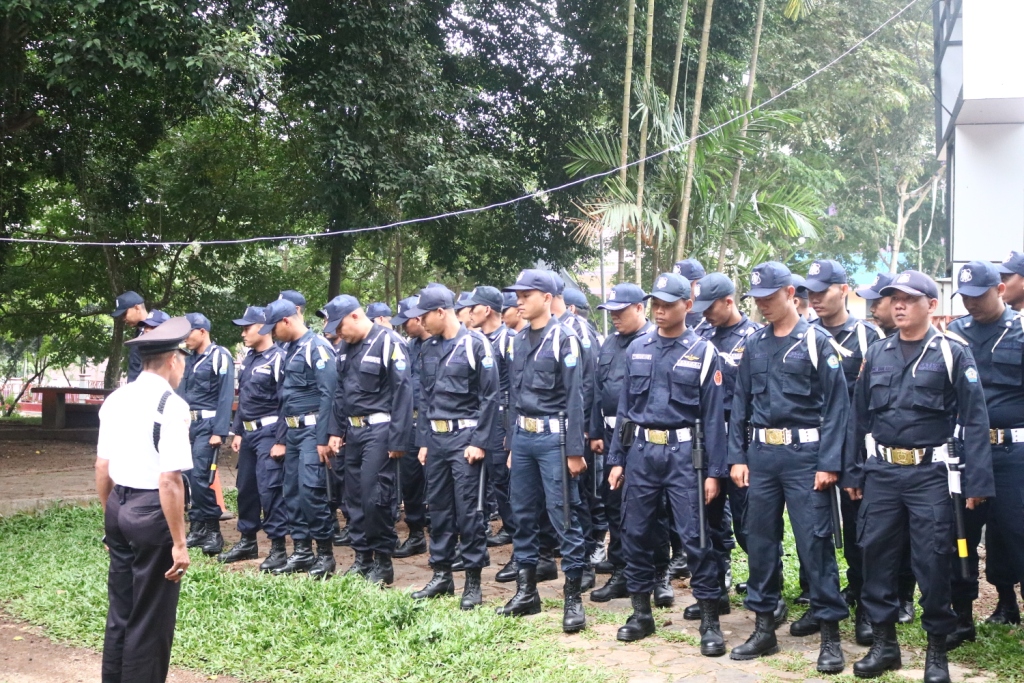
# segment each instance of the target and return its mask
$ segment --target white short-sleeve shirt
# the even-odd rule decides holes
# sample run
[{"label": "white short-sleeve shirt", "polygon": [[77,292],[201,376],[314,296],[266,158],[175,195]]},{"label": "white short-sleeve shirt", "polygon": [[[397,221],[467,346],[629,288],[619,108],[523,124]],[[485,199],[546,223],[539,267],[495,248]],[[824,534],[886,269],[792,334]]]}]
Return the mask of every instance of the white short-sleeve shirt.
[{"label": "white short-sleeve shirt", "polygon": [[[193,467],[189,437],[190,415],[187,403],[174,392],[167,381],[154,373],[143,371],[137,380],[118,389],[108,396],[99,411],[100,425],[97,449],[98,457],[109,461],[109,475],[115,484],[140,489],[158,489],[160,473],[187,470]],[[158,420],[162,425],[158,452],[153,446],[153,427]],[[162,415],[158,413],[159,402],[164,394],[171,391]]]}]

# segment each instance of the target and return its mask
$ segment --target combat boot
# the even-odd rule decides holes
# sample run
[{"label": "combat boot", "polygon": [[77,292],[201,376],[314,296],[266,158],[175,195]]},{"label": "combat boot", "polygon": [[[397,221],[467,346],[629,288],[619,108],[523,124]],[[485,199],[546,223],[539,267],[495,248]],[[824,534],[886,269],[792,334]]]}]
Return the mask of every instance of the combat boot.
[{"label": "combat boot", "polygon": [[503,526],[498,532],[487,536],[486,543],[487,547],[498,547],[510,544],[512,541],[512,536]]},{"label": "combat boot", "polygon": [[672,607],[674,603],[674,590],[671,583],[670,570],[666,568],[658,570],[656,581],[653,592],[653,600],[655,607],[664,608]]},{"label": "combat boot", "polygon": [[[731,604],[729,600],[728,594],[725,589],[717,600],[717,612],[718,616],[727,615],[731,613]],[[701,619],[700,600],[686,607],[683,615],[685,620],[695,621]]]},{"label": "combat boot", "polygon": [[582,577],[571,578],[567,576],[563,588],[564,597],[563,620],[563,632],[568,634],[580,632],[586,627],[586,616],[582,601],[581,589]]},{"label": "combat boot", "polygon": [[221,533],[219,520],[215,520],[206,522],[207,532],[202,544],[201,549],[204,555],[211,556],[218,555],[223,550],[224,544],[224,540]]},{"label": "combat boot", "polygon": [[204,522],[193,519],[190,522],[189,532],[186,537],[186,548],[202,547],[207,533],[207,524]]},{"label": "combat boot", "polygon": [[675,580],[690,578],[691,574],[687,564],[685,553],[680,552],[673,557],[669,563],[668,570],[670,578]]},{"label": "combat boot", "polygon": [[967,641],[974,642],[976,639],[976,630],[973,618],[973,601],[969,600],[956,600],[953,604],[953,608],[956,614],[957,618],[956,630],[951,634],[945,636],[945,650],[950,651],[958,647]]},{"label": "combat boot", "polygon": [[421,590],[413,592],[411,597],[417,600],[454,595],[454,581],[450,568],[446,565],[435,565],[433,569],[433,574],[431,579]]},{"label": "combat boot", "polygon": [[525,567],[518,570],[517,579],[517,592],[504,606],[496,609],[497,615],[510,616],[523,616],[541,613],[541,601],[536,584],[536,567]]},{"label": "combat boot", "polygon": [[581,592],[587,592],[594,588],[596,581],[596,573],[593,567],[588,565],[582,570],[581,587]]},{"label": "combat boot", "polygon": [[410,531],[409,535],[406,540],[398,545],[395,550],[393,556],[396,558],[405,558],[427,553],[427,543],[423,530],[416,531]]},{"label": "combat boot", "polygon": [[900,648],[897,639],[896,624],[872,624],[873,638],[872,646],[865,657],[854,663],[853,672],[856,677],[863,678],[873,678],[881,676],[888,671],[892,671],[900,669],[902,665]]},{"label": "combat boot", "polygon": [[541,555],[538,560],[536,568],[536,582],[544,582],[558,579],[558,572],[556,563],[552,557]]},{"label": "combat boot", "polygon": [[775,611],[773,613],[773,622],[776,629],[782,626],[786,622],[789,613],[787,604],[784,598],[780,597],[778,600]]},{"label": "combat boot", "polygon": [[463,593],[460,602],[460,609],[464,611],[471,611],[482,603],[481,568],[467,568],[465,571],[465,580]]},{"label": "combat boot", "polygon": [[899,603],[898,622],[904,624],[913,622],[915,618],[915,612],[914,595],[916,580],[912,574],[908,577],[900,576],[897,589]]},{"label": "combat boot", "polygon": [[999,598],[996,608],[992,615],[986,619],[986,623],[1003,625],[1010,624],[1021,624],[1021,617],[1014,589],[1014,586],[997,586]]},{"label": "combat boot", "polygon": [[376,552],[374,562],[370,572],[366,577],[369,582],[373,584],[391,585],[394,581],[394,572],[391,555],[379,552]]},{"label": "combat boot", "polygon": [[948,671],[947,636],[928,634],[928,646],[926,654],[923,683],[950,683],[951,679]]},{"label": "combat boot", "polygon": [[332,539],[333,545],[338,547],[351,545],[350,532],[347,526],[342,529],[337,518],[335,518],[333,526]]},{"label": "combat boot", "polygon": [[[857,644],[864,646],[869,646],[873,644],[873,630],[871,625],[867,618],[867,613],[859,600],[855,609],[855,640]],[[902,616],[900,620],[902,624]]]},{"label": "combat boot", "polygon": [[345,575],[358,575],[366,579],[372,569],[373,561],[373,551],[363,551],[355,553],[355,562],[346,570]]},{"label": "combat boot", "polygon": [[602,587],[592,591],[589,596],[592,602],[607,602],[616,598],[623,598],[629,596],[625,576],[625,570],[622,568],[615,568],[606,584]]},{"label": "combat boot", "polygon": [[240,540],[236,543],[228,550],[218,555],[217,560],[221,563],[231,563],[239,561],[254,559],[258,558],[258,547],[256,535],[243,535]]},{"label": "combat boot", "polygon": [[845,659],[841,646],[839,626],[838,621],[826,620],[821,620],[820,627],[820,649],[817,661],[817,671],[821,673],[841,673],[845,667]]},{"label": "combat boot", "polygon": [[633,612],[625,624],[617,630],[617,640],[625,642],[633,642],[654,634],[656,629],[651,606],[651,593],[635,593],[630,595]]},{"label": "combat boot", "polygon": [[698,602],[701,623],[699,629],[701,636],[700,652],[704,657],[717,657],[725,654],[726,648],[720,625],[718,612],[719,600],[715,599],[703,599]]},{"label": "combat boot", "polygon": [[496,574],[495,581],[501,583],[507,583],[515,581],[518,575],[518,569],[514,559],[511,559],[508,563],[501,568]]},{"label": "combat boot", "polygon": [[314,563],[315,559],[312,550],[312,541],[308,539],[303,540],[293,540],[293,553],[287,559],[286,564],[272,571],[275,575],[290,574],[294,573],[307,572]]},{"label": "combat boot", "polygon": [[316,541],[317,549],[317,554],[314,562],[308,571],[309,575],[314,578],[327,579],[334,574],[336,567],[336,562],[333,550],[333,538],[329,538]]},{"label": "combat boot", "polygon": [[805,637],[819,632],[820,628],[819,620],[813,616],[811,608],[808,608],[804,614],[796,621],[790,624],[790,632],[792,636],[799,637]]},{"label": "combat boot", "polygon": [[287,561],[287,556],[286,543],[283,537],[278,539],[271,539],[271,549],[269,554],[261,564],[258,569],[262,572],[271,572],[276,569],[285,565]]},{"label": "combat boot", "polygon": [[764,656],[775,655],[779,650],[774,625],[773,612],[757,612],[755,622],[755,630],[745,643],[734,648],[729,655],[732,660],[749,660]]}]

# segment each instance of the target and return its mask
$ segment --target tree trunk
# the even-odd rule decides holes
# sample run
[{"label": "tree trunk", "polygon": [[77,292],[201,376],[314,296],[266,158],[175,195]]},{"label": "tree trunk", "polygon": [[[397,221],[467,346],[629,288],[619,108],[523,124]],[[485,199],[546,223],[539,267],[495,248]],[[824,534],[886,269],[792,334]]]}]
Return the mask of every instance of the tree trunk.
[{"label": "tree trunk", "polygon": [[331,237],[331,247],[328,290],[327,298],[329,300],[340,294],[341,283],[345,273],[344,262],[354,248],[354,240],[352,236],[343,234]]},{"label": "tree trunk", "polygon": [[[104,388],[111,389],[117,387],[121,374],[121,365],[125,327],[125,320],[123,316],[115,319],[108,362],[104,374]],[[102,248],[107,265],[109,283],[112,297],[116,298],[124,291],[120,268],[120,261],[117,251],[112,247],[106,246]]]},{"label": "tree trunk", "polygon": [[[675,107],[678,89],[678,84],[681,62],[682,50],[684,42],[686,30],[686,24],[688,12],[688,4],[689,0],[683,0],[683,3],[678,28],[670,90],[669,103],[667,113],[669,117],[674,117]],[[685,91],[683,96],[685,100]]]},{"label": "tree trunk", "polygon": [[[919,210],[924,201],[928,197],[932,182],[931,178],[919,187],[908,192],[909,178],[900,179],[897,185],[898,200],[897,207],[897,219],[890,263],[890,273],[896,273],[898,268],[898,258],[900,254],[900,246],[905,236],[907,223],[912,215]],[[910,208],[906,208],[908,202],[913,201]]]},{"label": "tree trunk", "polygon": [[[642,216],[648,125],[648,114],[645,110],[642,117],[640,132],[638,173],[637,178],[636,206],[638,213]],[[651,73],[653,38],[655,0],[648,0],[647,7],[645,46],[644,79],[644,88],[649,91],[651,84]],[[642,285],[643,222],[642,218],[637,221],[635,228],[635,284]]]},{"label": "tree trunk", "polygon": [[396,239],[397,243],[395,273],[395,308],[393,309],[397,315],[398,307],[398,303],[403,297],[403,247],[402,232],[399,228]]},{"label": "tree trunk", "polygon": [[675,257],[677,261],[682,259],[686,250],[687,231],[697,143],[695,139],[699,132],[699,127],[702,104],[703,89],[707,63],[709,40],[714,0],[706,0],[705,11],[699,54],[697,79],[690,130],[690,142],[687,148],[687,162],[686,173],[683,186]]},{"label": "tree trunk", "polygon": [[[620,143],[620,166],[619,177],[623,188],[627,187],[628,175],[627,165],[628,161],[629,123],[631,103],[631,87],[633,63],[633,47],[635,27],[635,0],[629,0],[627,12],[627,25],[626,58],[624,72],[624,91],[621,122]],[[619,235],[619,252],[617,281],[622,282],[625,278],[625,233]]]}]

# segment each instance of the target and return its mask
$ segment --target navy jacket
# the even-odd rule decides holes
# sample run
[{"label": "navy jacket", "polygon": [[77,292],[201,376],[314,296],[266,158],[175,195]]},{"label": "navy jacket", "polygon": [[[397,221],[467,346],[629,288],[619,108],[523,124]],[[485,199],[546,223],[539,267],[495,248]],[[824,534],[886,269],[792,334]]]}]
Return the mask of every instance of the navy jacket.
[{"label": "navy jacket", "polygon": [[[605,338],[598,356],[596,380],[595,405],[592,411],[591,424],[589,433],[592,439],[604,439],[604,417],[615,418],[628,364],[628,348],[635,339],[654,330],[654,325],[646,320],[639,330],[631,335],[620,335],[617,331]],[[606,449],[610,447],[610,443],[605,443]]]},{"label": "navy jacket", "polygon": [[231,427],[235,385],[235,375],[234,360],[229,352],[218,345],[211,343],[203,354],[190,357],[182,380],[176,392],[187,401],[190,410],[216,410],[216,416],[213,420],[213,433],[226,439]]},{"label": "navy jacket", "polygon": [[335,355],[334,348],[326,339],[309,329],[300,339],[289,344],[285,356],[283,377],[279,383],[280,420],[277,431],[277,444],[284,444],[287,430],[285,418],[316,414],[316,433],[318,445],[327,445],[329,438],[328,428],[336,379],[332,366]]},{"label": "navy jacket", "polygon": [[705,321],[695,330],[698,335],[711,341],[719,353],[719,358],[723,376],[723,401],[727,419],[730,413],[740,361],[746,348],[747,338],[764,326],[750,320],[746,315],[741,313],[741,320],[735,325],[716,328]]},{"label": "navy jacket", "polygon": [[243,421],[251,421],[266,417],[279,415],[279,383],[283,370],[284,354],[278,345],[274,344],[262,352],[256,352],[251,349],[243,359],[238,377],[239,392],[238,397],[238,407],[232,425],[232,432],[237,435],[243,433]]}]

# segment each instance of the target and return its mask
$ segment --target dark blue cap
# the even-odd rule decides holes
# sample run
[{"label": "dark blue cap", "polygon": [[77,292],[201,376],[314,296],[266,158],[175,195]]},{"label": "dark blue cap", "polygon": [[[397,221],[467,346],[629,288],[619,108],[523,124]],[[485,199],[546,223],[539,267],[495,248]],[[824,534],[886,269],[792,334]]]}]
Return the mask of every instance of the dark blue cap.
[{"label": "dark blue cap", "polygon": [[453,306],[456,311],[473,306],[472,299],[472,292],[466,291],[460,293]]},{"label": "dark blue cap", "polygon": [[169,352],[181,348],[181,344],[193,329],[186,317],[170,318],[152,331],[125,342],[126,346],[138,348],[140,353],[143,357]]},{"label": "dark blue cap", "polygon": [[577,309],[584,310],[589,310],[590,307],[589,302],[586,296],[580,289],[568,288],[563,293],[564,299],[566,304],[576,306]]},{"label": "dark blue cap", "polygon": [[452,292],[445,287],[437,286],[423,288],[420,292],[416,305],[408,310],[406,314],[409,317],[420,317],[431,311],[439,309],[452,309],[456,306],[453,300]]},{"label": "dark blue cap", "polygon": [[382,302],[376,302],[369,304],[366,310],[367,318],[374,319],[381,317],[386,317],[390,318],[393,314],[391,308],[386,304]]},{"label": "dark blue cap", "polygon": [[986,293],[990,288],[998,286],[1001,282],[1001,277],[995,265],[987,261],[971,261],[960,268],[957,279],[958,287],[952,296],[959,294],[966,296],[980,296]]},{"label": "dark blue cap", "polygon": [[673,267],[673,272],[680,275],[689,281],[697,280],[703,277],[707,274],[705,269],[701,263],[695,259],[687,259],[676,262]]},{"label": "dark blue cap", "polygon": [[556,271],[546,271],[553,281],[555,288],[554,295],[559,296],[564,295],[565,289],[565,281]]},{"label": "dark blue cap", "polygon": [[139,325],[154,328],[160,325],[170,319],[170,316],[163,311],[155,309],[151,311],[150,310],[147,318],[139,323]]},{"label": "dark blue cap", "polygon": [[503,292],[502,297],[503,297],[501,311],[503,313],[510,308],[517,308],[517,297],[515,292]]},{"label": "dark blue cap", "polygon": [[751,273],[750,280],[751,289],[743,296],[762,297],[770,296],[780,289],[793,284],[793,277],[791,271],[782,263],[775,261],[769,261],[756,265]]},{"label": "dark blue cap", "polygon": [[338,295],[325,305],[322,310],[327,321],[323,330],[325,334],[334,334],[343,318],[361,307],[359,301],[354,297],[350,295]]},{"label": "dark blue cap", "polygon": [[645,299],[656,298],[664,302],[671,303],[683,299],[689,299],[691,294],[691,287],[689,281],[679,274],[675,273],[664,273],[658,276],[651,294],[646,296]]},{"label": "dark blue cap", "polygon": [[211,324],[208,318],[204,315],[197,312],[185,314],[185,318],[190,322],[193,330],[198,329],[203,329],[207,331],[211,331]]},{"label": "dark blue cap", "polygon": [[111,313],[112,317],[116,318],[125,314],[127,310],[137,305],[144,303],[144,299],[137,293],[133,291],[127,291],[116,298],[115,305],[115,310]]},{"label": "dark blue cap", "polygon": [[897,275],[890,273],[877,273],[876,278],[873,284],[869,286],[858,287],[855,291],[860,297],[866,300],[877,300],[885,297],[881,293],[882,289],[892,283],[895,279]]},{"label": "dark blue cap", "polygon": [[998,272],[1005,274],[1016,274],[1024,276],[1024,254],[1017,251],[1011,251],[1007,260],[997,267]]},{"label": "dark blue cap", "polygon": [[511,292],[535,290],[545,293],[556,295],[558,291],[557,285],[550,271],[535,269],[528,269],[520,272],[519,276],[514,284],[503,289],[506,292]]},{"label": "dark blue cap", "polygon": [[478,286],[472,291],[470,299],[470,305],[481,305],[490,307],[493,311],[501,312],[503,303],[503,295],[497,288],[490,286]]},{"label": "dark blue cap", "polygon": [[703,277],[691,287],[694,299],[693,312],[703,313],[716,301],[724,297],[735,294],[735,287],[731,279],[722,273],[715,272]]},{"label": "dark blue cap", "polygon": [[295,290],[285,290],[280,292],[279,299],[283,299],[292,302],[297,307],[301,306],[305,307],[307,303],[305,297],[299,292]]},{"label": "dark blue cap", "polygon": [[898,290],[916,296],[925,296],[936,299],[938,298],[938,286],[930,277],[918,271],[908,270],[899,274],[892,283],[881,289],[880,294],[884,296],[890,296]]},{"label": "dark blue cap", "polygon": [[847,274],[843,266],[836,261],[829,259],[821,259],[813,262],[808,271],[803,287],[817,293],[824,292],[833,284],[848,284]]},{"label": "dark blue cap", "polygon": [[632,305],[643,302],[648,297],[640,286],[630,283],[621,283],[614,286],[607,301],[598,305],[598,309],[613,311],[620,311]]},{"label": "dark blue cap", "polygon": [[284,298],[280,298],[270,303],[264,308],[265,322],[259,333],[262,335],[271,334],[275,325],[284,319],[299,314],[296,305],[292,302]]},{"label": "dark blue cap", "polygon": [[415,316],[408,315],[409,309],[414,308],[418,301],[418,296],[411,296],[399,301],[398,308],[398,312],[391,320],[392,325],[397,326],[403,325]]},{"label": "dark blue cap", "polygon": [[233,324],[240,326],[247,326],[259,323],[260,324],[264,324],[266,320],[264,312],[264,307],[254,306],[249,306],[246,309],[242,318],[232,320]]},{"label": "dark blue cap", "polygon": [[795,289],[795,296],[806,301],[808,298],[808,290],[806,287],[806,279],[797,274],[791,274],[792,284]]}]

